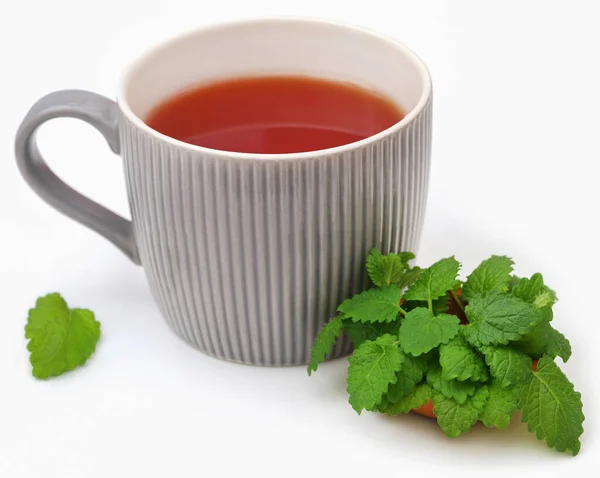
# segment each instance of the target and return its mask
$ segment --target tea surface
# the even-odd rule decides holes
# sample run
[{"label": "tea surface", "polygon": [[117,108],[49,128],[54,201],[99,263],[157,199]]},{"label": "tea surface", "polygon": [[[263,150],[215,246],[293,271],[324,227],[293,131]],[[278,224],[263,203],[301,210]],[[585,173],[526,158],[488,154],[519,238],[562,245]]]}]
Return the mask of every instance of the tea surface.
[{"label": "tea surface", "polygon": [[355,142],[381,132],[401,120],[404,114],[396,104],[381,95],[356,85],[310,77],[282,76],[236,78],[203,85],[185,91],[167,100],[152,111],[145,121],[150,127],[165,135],[189,143],[209,148],[235,152],[269,154],[302,152],[320,150]]}]

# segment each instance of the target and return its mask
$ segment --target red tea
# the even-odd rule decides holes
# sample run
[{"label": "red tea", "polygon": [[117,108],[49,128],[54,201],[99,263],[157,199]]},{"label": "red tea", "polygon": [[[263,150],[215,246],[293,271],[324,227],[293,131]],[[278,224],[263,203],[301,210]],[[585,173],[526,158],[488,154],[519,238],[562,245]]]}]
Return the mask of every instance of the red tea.
[{"label": "red tea", "polygon": [[151,112],[146,122],[152,128],[163,134],[188,143],[214,149],[237,152],[271,154],[304,152],[330,148],[358,141],[385,130],[402,119],[405,114],[392,101],[376,93],[352,84],[309,77],[281,77],[255,77],[234,79],[203,85],[186,91],[166,101]]}]

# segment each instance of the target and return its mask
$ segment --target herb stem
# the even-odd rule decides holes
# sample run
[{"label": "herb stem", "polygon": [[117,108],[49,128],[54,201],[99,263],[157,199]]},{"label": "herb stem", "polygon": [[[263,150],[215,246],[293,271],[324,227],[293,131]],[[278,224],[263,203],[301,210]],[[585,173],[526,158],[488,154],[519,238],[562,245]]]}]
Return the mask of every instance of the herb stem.
[{"label": "herb stem", "polygon": [[400,313],[402,313],[405,317],[407,314],[407,312],[401,307],[399,307],[399,309]]},{"label": "herb stem", "polygon": [[456,292],[451,290],[450,292],[454,300],[457,305],[461,310],[463,313],[465,312],[465,308],[463,303],[459,297],[457,296]]},{"label": "herb stem", "polygon": [[433,306],[431,297],[429,297],[428,300],[428,307],[430,311],[433,311]]}]

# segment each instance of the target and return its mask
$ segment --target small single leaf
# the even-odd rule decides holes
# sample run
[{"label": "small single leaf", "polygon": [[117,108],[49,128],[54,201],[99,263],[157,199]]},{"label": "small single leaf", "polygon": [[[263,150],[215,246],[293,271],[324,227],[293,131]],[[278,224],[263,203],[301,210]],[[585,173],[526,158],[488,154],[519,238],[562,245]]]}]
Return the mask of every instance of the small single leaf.
[{"label": "small single leaf", "polygon": [[570,450],[574,456],[579,452],[581,446],[579,438],[583,432],[583,426],[584,416],[582,408],[581,394],[575,391],[573,385],[550,357],[542,357],[538,363],[537,371],[533,375],[528,388],[522,411],[523,422],[528,423],[528,430],[535,433],[538,439],[545,440],[548,446],[562,452]]},{"label": "small single leaf", "polygon": [[452,438],[456,438],[470,429],[476,422],[485,405],[489,391],[485,385],[479,387],[473,396],[460,403],[435,390],[433,392],[433,398],[434,412],[437,418],[437,422],[446,435]]},{"label": "small single leaf", "polygon": [[420,383],[409,393],[400,398],[399,400],[394,403],[389,403],[384,407],[380,407],[380,412],[393,416],[403,413],[407,413],[429,402],[432,396],[432,388],[426,383]]},{"label": "small single leaf", "polygon": [[408,353],[414,356],[418,356],[429,351],[438,346],[447,342],[456,336],[459,331],[459,326],[460,320],[455,315],[442,314],[435,316],[429,309],[423,308],[417,308],[408,312],[401,325],[399,335],[400,342],[403,350]]},{"label": "small single leaf", "polygon": [[536,273],[530,278],[520,278],[511,290],[512,294],[527,302],[531,303],[535,300],[536,296],[544,290],[544,284],[543,277],[540,273]]},{"label": "small single leaf", "polygon": [[462,295],[465,300],[470,301],[476,296],[486,292],[497,291],[501,292],[508,290],[508,285],[514,262],[509,257],[503,256],[492,256],[488,259],[483,261],[468,277],[463,289]]},{"label": "small single leaf", "polygon": [[488,346],[481,349],[485,355],[486,362],[490,367],[490,371],[499,387],[505,388],[526,383],[531,379],[532,369],[532,359],[520,351],[510,347],[494,346]]},{"label": "small single leaf", "polygon": [[387,334],[372,341],[367,341],[357,348],[349,359],[347,387],[349,395],[349,401],[353,408],[360,414],[363,409],[372,410],[380,403],[384,394],[391,383],[395,383],[397,379],[396,374],[401,367],[403,355],[399,349],[397,337]]},{"label": "small single leaf", "polygon": [[519,297],[526,302],[534,304],[538,308],[540,308],[553,305],[557,301],[556,293],[551,289],[544,285],[543,276],[539,273],[535,273],[530,279],[526,278],[521,278],[516,285],[512,288],[511,292],[515,297]]},{"label": "small single leaf", "polygon": [[397,319],[400,308],[399,304],[401,296],[401,290],[396,287],[387,287],[379,289],[373,288],[356,295],[350,299],[345,300],[338,308],[338,311],[344,314],[346,318],[350,318],[356,321],[365,323],[372,322],[391,322]]},{"label": "small single leaf", "polygon": [[404,298],[406,300],[431,301],[445,295],[447,291],[453,289],[457,282],[456,278],[461,264],[453,257],[449,257],[441,260],[435,263],[425,270],[415,282],[409,288],[405,293]]},{"label": "small single leaf", "polygon": [[463,404],[469,396],[471,396],[475,393],[477,386],[475,383],[470,381],[446,380],[442,377],[442,371],[438,364],[438,366],[430,366],[427,375],[427,383],[435,390],[446,396],[447,398],[455,400],[458,404]]},{"label": "small single leaf", "polygon": [[414,389],[416,384],[420,383],[427,369],[427,362],[421,357],[414,357],[408,354],[402,353],[404,356],[402,361],[402,365],[400,369],[397,373],[397,379],[396,383],[390,384],[386,395],[390,403],[394,403],[404,396],[411,393]]},{"label": "small single leaf", "polygon": [[450,380],[456,379],[460,381],[468,380],[477,381],[486,381],[488,377],[487,368],[484,358],[467,343],[461,335],[458,335],[447,344],[441,345],[439,350],[440,356],[440,363],[442,367],[442,379]]},{"label": "small single leaf", "polygon": [[372,281],[376,286],[381,287],[393,285],[397,285],[400,281],[405,272],[409,267],[408,262],[415,258],[414,254],[408,252],[397,254],[391,253],[388,255],[383,255],[376,249],[372,249],[367,259],[366,267]]},{"label": "small single leaf", "polygon": [[543,353],[551,358],[561,357],[564,362],[568,361],[571,355],[571,347],[570,343],[562,333],[550,326],[546,338],[546,347]]},{"label": "small single leaf", "polygon": [[530,332],[543,318],[534,306],[516,297],[498,292],[490,292],[482,295],[475,296],[466,308],[465,311],[469,324],[463,327],[462,331],[464,336],[470,344],[477,348],[491,344],[506,344],[510,341],[518,340]]},{"label": "small single leaf", "polygon": [[310,377],[312,372],[317,370],[319,363],[323,362],[326,356],[330,351],[337,339],[342,334],[343,317],[340,315],[331,320],[322,328],[315,341],[312,348],[310,361],[308,367],[308,373]]},{"label": "small single leaf", "polygon": [[519,409],[521,405],[523,390],[523,386],[514,386],[506,388],[499,385],[498,381],[494,380],[489,387],[489,395],[480,418],[484,425],[491,428],[505,429],[510,423],[512,417]]},{"label": "small single leaf", "polygon": [[414,253],[408,251],[404,251],[397,254],[400,258],[402,262],[406,264],[408,269],[410,268],[409,265],[410,261],[414,260],[416,256],[415,255]]},{"label": "small single leaf", "polygon": [[84,364],[94,352],[100,336],[100,323],[95,320],[93,312],[86,309],[69,309],[63,298],[57,292],[38,299],[35,307],[29,311],[28,321],[25,330],[25,337],[30,340],[27,347],[30,352],[30,361],[33,367],[33,375],[37,378],[44,379],[62,374]]}]

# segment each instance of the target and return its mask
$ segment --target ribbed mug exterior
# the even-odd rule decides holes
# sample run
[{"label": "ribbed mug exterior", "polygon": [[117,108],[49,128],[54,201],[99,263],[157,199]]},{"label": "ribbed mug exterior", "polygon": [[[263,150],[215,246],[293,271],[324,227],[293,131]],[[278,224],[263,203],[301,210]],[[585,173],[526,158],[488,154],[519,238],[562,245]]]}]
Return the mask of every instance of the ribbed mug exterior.
[{"label": "ribbed mug exterior", "polygon": [[[385,252],[417,249],[420,238],[426,202],[430,162],[431,134],[431,98],[405,127],[372,143],[335,154],[317,154],[309,158],[272,160],[239,159],[179,147],[143,130],[122,114],[119,129],[136,241],[141,261],[160,310],[175,333],[202,352],[221,359],[256,365],[295,365],[308,363],[312,343],[323,324],[335,314],[337,305],[369,284],[364,262],[370,248],[375,247]],[[330,359],[349,353],[351,345],[345,337],[335,346]]]},{"label": "ribbed mug exterior", "polygon": [[[336,313],[336,305],[369,285],[363,262],[373,246],[385,252],[417,249],[423,224],[430,164],[432,99],[430,75],[422,62],[403,44],[364,29],[322,20],[271,18],[210,26],[178,37],[152,50],[128,67],[119,86],[118,101],[84,90],[59,90],[39,99],[25,116],[15,136],[15,157],[21,174],[34,191],[51,206],[105,237],[145,270],[156,302],[173,331],[188,343],[214,357],[243,363],[276,366],[308,363],[312,344],[320,328]],[[266,155],[212,150],[178,141],[150,128],[144,121],[150,111],[164,100],[195,85],[226,78],[264,74],[305,75],[353,83],[381,93],[406,111],[406,117],[386,130],[357,142],[321,151]],[[66,185],[47,165],[37,143],[36,130],[49,120],[66,116],[90,123],[102,134],[113,152],[123,157],[132,221],[120,216]],[[351,345],[346,338],[340,340],[328,358],[335,358],[350,352]]]}]

